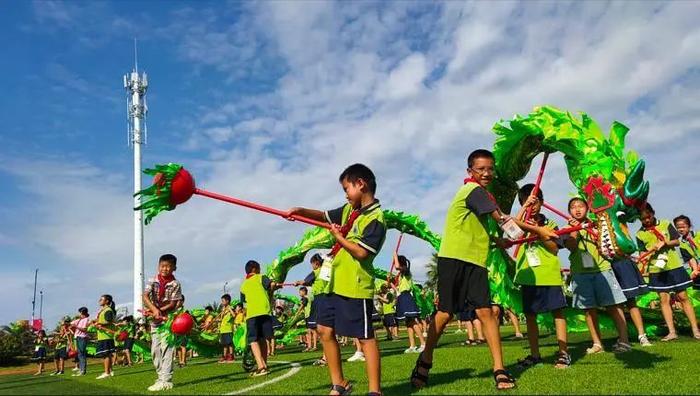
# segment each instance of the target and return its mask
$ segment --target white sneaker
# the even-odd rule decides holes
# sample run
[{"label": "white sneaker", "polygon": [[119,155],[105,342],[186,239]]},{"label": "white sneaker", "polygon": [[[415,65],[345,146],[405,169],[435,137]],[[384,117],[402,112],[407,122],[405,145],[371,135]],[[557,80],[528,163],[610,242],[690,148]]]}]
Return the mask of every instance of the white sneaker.
[{"label": "white sneaker", "polygon": [[363,353],[361,352],[356,351],[351,357],[347,359],[348,362],[365,361],[365,357]]},{"label": "white sneaker", "polygon": [[649,347],[654,345],[649,341],[647,335],[645,334],[641,334],[643,335],[639,335],[638,338],[640,345],[644,347]]},{"label": "white sneaker", "polygon": [[80,372],[78,371],[80,370],[79,367],[74,367],[72,370],[72,371],[76,372]]},{"label": "white sneaker", "polygon": [[148,391],[152,391],[152,392],[168,390],[173,388],[173,384],[170,382],[161,382],[157,381],[156,383],[147,388]]},{"label": "white sneaker", "polygon": [[423,337],[427,337],[428,335],[428,333],[424,331],[423,334],[422,332]]},{"label": "white sneaker", "polygon": [[407,348],[404,352],[406,354],[413,353],[417,352],[418,348],[416,347],[411,347]]},{"label": "white sneaker", "polygon": [[104,373],[95,378],[98,380],[105,379],[105,378],[109,378],[111,376],[107,373]]},{"label": "white sneaker", "polygon": [[112,370],[109,374],[110,377],[113,377],[114,376],[114,372]]},{"label": "white sneaker", "polygon": [[416,352],[418,353],[422,353],[425,349],[425,345],[424,344],[422,345],[418,348],[417,348]]},{"label": "white sneaker", "polygon": [[84,376],[85,374],[78,371],[77,373],[72,374],[72,377],[75,377]]}]

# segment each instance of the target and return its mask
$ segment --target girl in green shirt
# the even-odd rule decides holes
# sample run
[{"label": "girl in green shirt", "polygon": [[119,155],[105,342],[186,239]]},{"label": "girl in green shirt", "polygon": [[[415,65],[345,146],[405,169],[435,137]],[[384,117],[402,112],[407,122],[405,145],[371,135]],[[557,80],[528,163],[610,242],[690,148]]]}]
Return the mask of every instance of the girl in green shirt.
[{"label": "girl in green shirt", "polygon": [[675,292],[676,299],[680,302],[690,323],[694,338],[700,340],[700,331],[697,326],[695,311],[688,297],[686,290],[692,283],[688,274],[682,265],[681,259],[676,249],[680,244],[680,236],[675,228],[669,221],[663,219],[659,220],[655,217],[655,211],[648,202],[640,215],[642,229],[637,232],[637,241],[645,259],[649,274],[649,288],[659,294],[662,314],[669,330],[668,335],[661,341],[671,341],[678,338],[673,319],[673,313],[670,302],[671,298],[670,293]]},{"label": "girl in green shirt", "polygon": [[681,237],[680,242],[681,258],[682,256],[684,262],[688,265],[690,273],[690,277],[693,282],[694,289],[700,290],[700,234],[695,234],[692,230],[692,224],[690,219],[684,215],[680,215],[674,219],[674,224]]}]

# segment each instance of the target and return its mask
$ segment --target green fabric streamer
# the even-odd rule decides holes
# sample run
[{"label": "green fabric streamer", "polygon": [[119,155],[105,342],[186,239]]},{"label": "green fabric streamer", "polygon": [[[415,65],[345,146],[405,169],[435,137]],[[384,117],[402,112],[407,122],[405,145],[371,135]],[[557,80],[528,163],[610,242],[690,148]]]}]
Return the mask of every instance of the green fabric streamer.
[{"label": "green fabric streamer", "polygon": [[142,172],[148,175],[154,176],[159,173],[163,175],[163,185],[159,186],[154,184],[134,194],[134,197],[141,196],[143,200],[140,206],[137,207],[133,210],[143,210],[144,214],[144,220],[146,225],[150,223],[155,216],[164,211],[168,211],[172,210],[176,207],[170,204],[172,181],[176,174],[182,169],[182,165],[171,163],[164,165],[155,165],[155,167],[146,169]]}]

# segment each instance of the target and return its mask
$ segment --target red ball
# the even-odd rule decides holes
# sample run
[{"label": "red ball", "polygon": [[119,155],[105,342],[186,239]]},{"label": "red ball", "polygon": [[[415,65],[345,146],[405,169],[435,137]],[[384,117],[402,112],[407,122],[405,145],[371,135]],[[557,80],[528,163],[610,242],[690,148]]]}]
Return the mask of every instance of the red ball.
[{"label": "red ball", "polygon": [[195,323],[193,318],[190,314],[185,312],[178,315],[174,318],[171,326],[171,330],[174,334],[179,335],[187,335],[193,328]]},{"label": "red ball", "polygon": [[73,359],[78,356],[78,351],[74,349],[69,349],[67,355],[69,359]]},{"label": "red ball", "polygon": [[195,181],[191,174],[185,169],[181,168],[172,179],[171,189],[170,204],[174,206],[181,204],[189,200],[194,193],[195,189]]},{"label": "red ball", "polygon": [[117,337],[117,341],[122,342],[124,342],[128,337],[128,332],[126,331],[120,331]]}]

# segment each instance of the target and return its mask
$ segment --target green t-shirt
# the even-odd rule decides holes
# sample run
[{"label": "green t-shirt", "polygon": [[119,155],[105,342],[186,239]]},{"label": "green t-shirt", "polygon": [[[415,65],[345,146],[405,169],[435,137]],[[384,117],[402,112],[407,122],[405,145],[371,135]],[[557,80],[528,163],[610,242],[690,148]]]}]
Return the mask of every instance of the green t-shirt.
[{"label": "green t-shirt", "polygon": [[387,303],[382,303],[382,307],[383,313],[384,315],[389,314],[394,314],[396,311],[396,302],[393,293],[389,292],[388,292],[385,297],[389,302]]},{"label": "green t-shirt", "polygon": [[[383,213],[378,200],[361,209],[346,237],[351,242],[356,243],[368,251],[369,255],[363,260],[355,259],[346,249],[340,249],[333,259],[331,281],[325,290],[345,297],[359,299],[372,299],[374,294],[373,260],[382,248],[386,234],[386,227]],[[330,223],[345,224],[348,220],[353,209],[349,203],[345,206],[326,212],[327,219]]]},{"label": "green t-shirt", "polygon": [[490,200],[482,198],[488,196],[487,191],[476,182],[467,182],[456,193],[448,209],[446,217],[444,231],[438,255],[440,257],[456,259],[483,267],[486,267],[490,239],[487,230],[488,214],[498,209],[497,205]]},{"label": "green t-shirt", "polygon": [[[113,328],[112,324],[114,320],[114,312],[111,307],[105,306],[99,312],[97,318],[97,323],[109,329]],[[112,339],[113,337],[112,333],[105,330],[97,329],[97,340],[99,341]]]},{"label": "green t-shirt", "polygon": [[225,307],[221,309],[227,309],[227,311],[222,317],[221,321],[219,325],[219,332],[220,334],[231,333],[233,332],[233,315],[230,310],[229,306]]},{"label": "green t-shirt", "polygon": [[408,277],[402,274],[401,274],[398,285],[398,294],[402,293],[406,291],[411,292],[413,287],[413,282],[411,277]]},{"label": "green t-shirt", "polygon": [[[681,259],[675,247],[666,246],[659,251],[647,257],[649,273],[657,273],[669,271],[678,268],[682,267]],[[641,250],[648,250],[661,241],[652,230],[647,230],[643,228],[636,235]],[[679,238],[678,233],[668,220],[659,220],[657,225],[653,228],[661,234],[666,241],[674,240]],[[659,260],[664,257],[662,255],[666,256],[665,260]],[[663,267],[659,266],[665,261]]]},{"label": "green t-shirt", "polygon": [[[682,238],[680,240],[680,250],[683,261],[686,262],[690,261],[691,259],[700,260],[700,234],[691,234],[687,237],[690,239]],[[693,241],[692,245],[690,241]]]},{"label": "green t-shirt", "polygon": [[[516,260],[516,274],[514,283],[521,285],[534,286],[562,286],[561,267],[560,262],[557,255],[550,252],[540,240],[529,244],[523,244],[519,250]],[[553,229],[557,229],[557,225],[552,221],[547,219],[544,226]]]},{"label": "green t-shirt", "polygon": [[[268,291],[270,282],[268,278],[260,274],[251,274],[244,280],[240,288],[241,298],[246,304],[246,320],[256,317],[266,315],[270,315],[271,311],[270,297]],[[267,287],[263,286],[267,283]]]},{"label": "green t-shirt", "polygon": [[314,269],[312,273],[313,275],[312,292],[314,296],[316,296],[327,293],[325,291],[327,288],[327,282],[319,278],[320,268]]},{"label": "green t-shirt", "polygon": [[569,254],[570,266],[570,270],[572,274],[583,273],[597,273],[610,270],[612,267],[610,262],[599,254],[596,241],[593,237],[591,233],[586,230],[580,230],[578,233],[576,249]]}]

